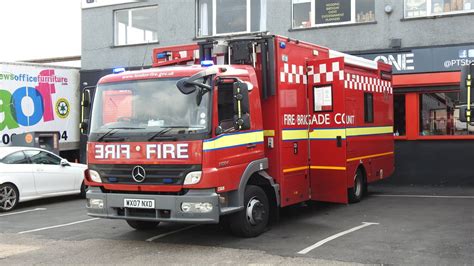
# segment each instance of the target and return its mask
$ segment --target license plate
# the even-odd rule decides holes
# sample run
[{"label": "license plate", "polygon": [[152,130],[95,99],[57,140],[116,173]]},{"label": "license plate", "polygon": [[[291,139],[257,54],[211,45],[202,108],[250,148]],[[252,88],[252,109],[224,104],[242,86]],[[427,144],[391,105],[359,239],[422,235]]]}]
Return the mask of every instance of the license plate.
[{"label": "license plate", "polygon": [[153,209],[155,208],[155,202],[154,200],[142,199],[124,199],[124,207],[131,208]]}]

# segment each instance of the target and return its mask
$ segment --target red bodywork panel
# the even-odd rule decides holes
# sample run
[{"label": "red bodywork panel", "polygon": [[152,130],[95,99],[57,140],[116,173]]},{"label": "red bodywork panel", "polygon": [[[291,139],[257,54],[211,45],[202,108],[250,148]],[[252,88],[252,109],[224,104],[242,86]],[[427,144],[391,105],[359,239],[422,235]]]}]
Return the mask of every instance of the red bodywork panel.
[{"label": "red bodywork panel", "polygon": [[[327,48],[278,36],[274,36],[275,53],[269,56],[275,66],[275,95],[261,99],[262,71],[260,51],[256,57],[255,67],[247,65],[220,65],[216,78],[237,78],[252,85],[249,92],[251,125],[249,130],[222,134],[217,136],[213,129],[209,139],[201,141],[157,143],[88,143],[89,164],[202,164],[203,177],[200,183],[185,188],[215,188],[218,193],[232,191],[238,189],[244,171],[250,162],[268,157],[269,168],[265,170],[279,186],[282,207],[309,200],[348,203],[347,190],[352,187],[357,169],[361,169],[366,175],[368,183],[390,176],[394,170],[393,117],[393,92],[391,86],[391,67],[335,52]],[[98,83],[108,83],[135,80],[184,77],[191,76],[205,69],[199,66],[179,66],[171,68],[158,68],[124,73],[103,77]],[[185,45],[155,49],[153,55],[153,66],[196,63],[197,45]],[[189,146],[189,158],[181,159],[147,158],[145,145],[168,144],[177,145],[181,143]],[[130,145],[130,158],[97,158],[97,145]],[[157,191],[180,191],[184,186],[155,186],[94,184],[112,190]],[[217,105],[220,86],[214,86],[213,91],[212,129],[219,125]],[[137,146],[144,147],[139,151],[135,150]],[[114,115],[104,113],[104,117]],[[118,95],[123,100],[127,97]]]}]

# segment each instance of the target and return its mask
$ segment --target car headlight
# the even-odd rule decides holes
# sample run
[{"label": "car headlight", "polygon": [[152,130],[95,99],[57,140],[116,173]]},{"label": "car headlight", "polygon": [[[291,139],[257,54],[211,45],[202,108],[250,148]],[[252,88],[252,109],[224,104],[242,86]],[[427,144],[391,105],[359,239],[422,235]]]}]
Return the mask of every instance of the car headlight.
[{"label": "car headlight", "polygon": [[191,185],[199,183],[201,179],[202,173],[202,171],[195,171],[187,174],[184,180],[184,185]]},{"label": "car headlight", "polygon": [[90,170],[88,170],[90,180],[94,182],[101,183],[102,183],[102,181],[100,175],[97,171],[93,170],[88,169]]}]

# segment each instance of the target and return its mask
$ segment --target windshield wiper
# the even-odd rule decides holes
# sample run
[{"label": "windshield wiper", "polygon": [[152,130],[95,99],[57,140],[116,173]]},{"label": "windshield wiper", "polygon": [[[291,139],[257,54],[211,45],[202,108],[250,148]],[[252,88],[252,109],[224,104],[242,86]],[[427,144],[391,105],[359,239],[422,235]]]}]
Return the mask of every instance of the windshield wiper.
[{"label": "windshield wiper", "polygon": [[178,139],[176,137],[168,136],[162,136],[171,130],[175,128],[189,128],[189,126],[165,126],[164,129],[156,133],[149,138],[148,141],[151,141],[157,139],[164,140],[162,139],[170,140],[174,140]]},{"label": "windshield wiper", "polygon": [[122,141],[126,139],[122,137],[112,137],[113,134],[119,129],[144,129],[146,128],[134,127],[113,127],[115,128],[110,128],[110,130],[103,134],[97,141],[99,142],[104,140],[107,141]]}]

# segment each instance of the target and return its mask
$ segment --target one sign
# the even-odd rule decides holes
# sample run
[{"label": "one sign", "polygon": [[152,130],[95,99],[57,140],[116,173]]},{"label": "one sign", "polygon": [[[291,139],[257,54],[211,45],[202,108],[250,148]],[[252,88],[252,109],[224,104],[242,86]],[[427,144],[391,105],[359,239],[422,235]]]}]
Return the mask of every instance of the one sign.
[{"label": "one sign", "polygon": [[463,45],[459,46],[437,47],[414,49],[408,51],[389,53],[368,54],[358,55],[358,56],[377,61],[384,62],[393,66],[393,73],[424,73],[435,72],[458,71],[464,66],[474,61],[474,45]]},{"label": "one sign", "polygon": [[93,8],[98,7],[115,5],[128,3],[139,2],[145,2],[148,0],[82,0],[82,9]]},{"label": "one sign", "polygon": [[58,131],[60,134],[60,144],[63,143],[68,147],[72,147],[79,142],[79,70],[75,69],[34,65],[0,63],[0,146],[10,146],[13,135],[36,131]]},{"label": "one sign", "polygon": [[347,22],[351,21],[351,0],[317,0],[316,3],[316,24],[323,24],[336,23]]}]

